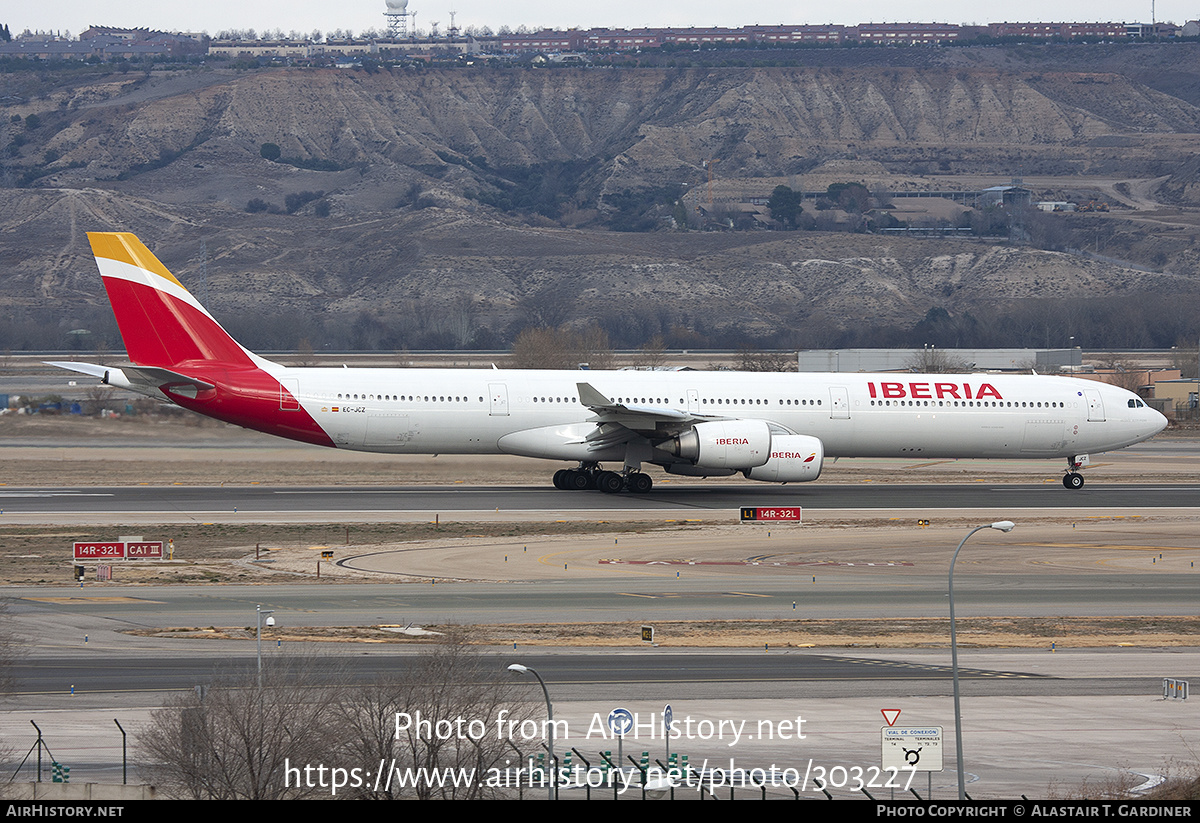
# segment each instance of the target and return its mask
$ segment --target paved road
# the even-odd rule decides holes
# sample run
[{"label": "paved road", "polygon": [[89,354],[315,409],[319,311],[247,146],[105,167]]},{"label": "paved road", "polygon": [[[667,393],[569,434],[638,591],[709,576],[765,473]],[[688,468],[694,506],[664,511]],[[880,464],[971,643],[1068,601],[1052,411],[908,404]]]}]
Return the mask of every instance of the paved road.
[{"label": "paved road", "polygon": [[[517,655],[484,655],[484,669],[499,672],[516,657],[559,685],[636,684],[718,684],[889,681],[950,681],[948,665],[874,659],[870,657],[850,658],[787,650],[770,654],[677,651],[605,652],[559,655],[523,650]],[[156,656],[83,653],[20,662],[15,668],[16,691],[25,696],[36,694],[60,695],[74,687],[77,695],[98,692],[184,690],[213,678],[214,671],[228,677],[253,673],[256,659],[243,651],[235,656],[188,652]],[[323,677],[337,684],[369,683],[385,675],[403,673],[420,659],[402,650],[368,655],[352,654],[327,658],[328,668]],[[963,670],[962,676],[973,679],[1043,679],[1043,675],[972,668]],[[274,649],[268,648],[268,665]]]}]

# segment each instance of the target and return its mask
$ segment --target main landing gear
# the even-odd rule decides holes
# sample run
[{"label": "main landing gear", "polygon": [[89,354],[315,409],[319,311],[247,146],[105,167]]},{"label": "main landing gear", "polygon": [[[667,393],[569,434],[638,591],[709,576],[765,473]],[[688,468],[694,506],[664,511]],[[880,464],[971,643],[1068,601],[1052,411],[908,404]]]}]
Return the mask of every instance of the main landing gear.
[{"label": "main landing gear", "polygon": [[605,493],[614,494],[625,490],[637,494],[645,494],[651,490],[653,483],[651,476],[639,471],[629,469],[623,473],[601,470],[598,464],[585,464],[576,469],[565,469],[557,471],[552,478],[555,488],[562,490],[578,490],[597,489]]},{"label": "main landing gear", "polygon": [[1074,456],[1067,458],[1067,469],[1062,481],[1065,488],[1072,490],[1077,490],[1082,488],[1085,482],[1083,476],[1076,470],[1084,464]]}]

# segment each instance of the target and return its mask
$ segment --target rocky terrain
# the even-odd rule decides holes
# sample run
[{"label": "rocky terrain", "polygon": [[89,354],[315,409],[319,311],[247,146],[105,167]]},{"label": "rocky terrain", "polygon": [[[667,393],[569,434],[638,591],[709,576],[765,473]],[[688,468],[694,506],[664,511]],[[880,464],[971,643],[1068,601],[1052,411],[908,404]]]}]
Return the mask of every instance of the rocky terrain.
[{"label": "rocky terrain", "polygon": [[[1071,334],[1083,345],[1171,345],[1177,335],[1191,334],[1200,263],[1193,249],[1200,226],[1200,100],[1193,99],[1200,47],[1181,43],[1140,52],[1141,60],[1097,46],[1057,58],[1053,49],[875,50],[857,66],[823,65],[818,51],[810,66],[338,71],[190,69],[151,72],[81,72],[56,78],[14,71],[0,76],[9,93],[0,124],[0,348],[119,347],[86,243],[86,230],[134,230],[249,346],[293,349],[302,337],[318,348],[502,348],[525,325],[598,322],[618,345],[637,346],[658,333],[678,347],[752,342],[784,346],[900,341],[936,308],[955,320],[937,333],[996,344],[1062,345]],[[766,196],[780,183],[817,191],[838,180],[889,189],[960,189],[1036,177],[1035,198],[1102,197],[1114,205],[1109,213],[1065,216],[992,239],[896,237],[847,233],[683,230],[706,200],[710,160],[718,197]],[[264,159],[264,143],[279,146],[277,160]]]}]

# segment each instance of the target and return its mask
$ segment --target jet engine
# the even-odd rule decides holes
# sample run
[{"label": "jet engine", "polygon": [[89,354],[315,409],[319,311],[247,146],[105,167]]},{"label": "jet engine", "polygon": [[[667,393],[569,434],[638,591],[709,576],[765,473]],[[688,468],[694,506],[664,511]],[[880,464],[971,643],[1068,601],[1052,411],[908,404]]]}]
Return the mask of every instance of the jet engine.
[{"label": "jet engine", "polygon": [[770,457],[764,464],[747,469],[743,473],[748,479],[771,482],[803,482],[815,480],[819,477],[823,465],[824,451],[822,441],[815,437],[804,435],[775,435],[771,440]]},{"label": "jet engine", "polygon": [[742,470],[760,466],[768,462],[773,442],[769,426],[766,422],[757,420],[732,420],[701,423],[663,444],[661,448],[676,456],[690,461],[696,466],[708,468]]}]

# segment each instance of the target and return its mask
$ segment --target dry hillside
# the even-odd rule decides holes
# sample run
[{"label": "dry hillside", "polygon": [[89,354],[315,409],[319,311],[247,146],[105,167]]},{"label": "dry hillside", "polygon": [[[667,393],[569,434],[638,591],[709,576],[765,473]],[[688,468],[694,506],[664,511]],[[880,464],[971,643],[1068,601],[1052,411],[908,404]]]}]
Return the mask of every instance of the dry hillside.
[{"label": "dry hillside", "polygon": [[[945,308],[954,321],[937,333],[979,336],[999,315],[1020,322],[1028,344],[1062,343],[1067,335],[1124,335],[1121,345],[1145,344],[1144,315],[1175,310],[1196,291],[1195,217],[1200,108],[1186,96],[1155,89],[1135,69],[1068,71],[1061,67],[1000,65],[996,52],[981,52],[974,66],[441,70],[196,70],[75,75],[5,108],[0,136],[8,161],[0,212],[0,348],[49,348],[82,342],[70,330],[89,328],[88,344],[117,345],[83,234],[90,230],[134,230],[251,345],[291,348],[302,336],[331,347],[497,347],[527,324],[599,321],[620,345],[637,345],[659,332],[676,345],[735,345],[738,339],[790,346],[899,341],[933,309]],[[1067,223],[1067,235],[1046,240],[1034,230],[990,240],[881,237],[822,232],[707,232],[678,230],[704,198],[709,159],[720,183],[765,196],[778,182],[821,188],[840,174],[869,186],[954,187],[970,176],[993,185],[1024,174],[1052,181],[1034,193],[1049,197],[1067,188],[1113,193],[1117,212]],[[1166,339],[1195,323],[1181,315],[1156,332]],[[1158,200],[1169,200],[1180,216],[1159,219]],[[264,143],[280,147],[278,163],[259,156]],[[0,74],[14,88],[33,79]]]}]

